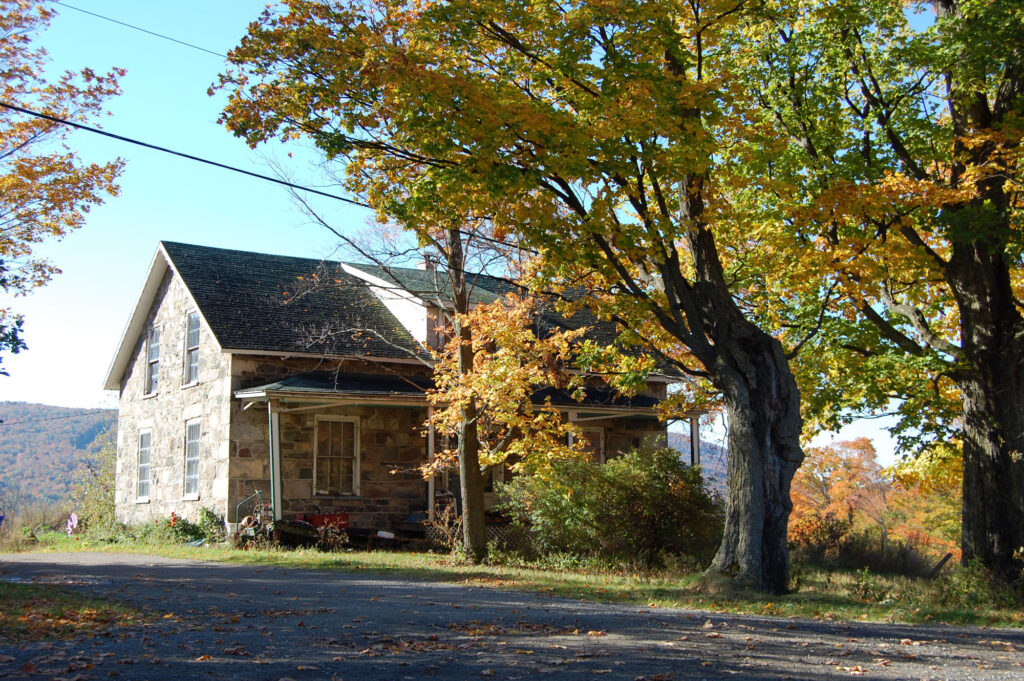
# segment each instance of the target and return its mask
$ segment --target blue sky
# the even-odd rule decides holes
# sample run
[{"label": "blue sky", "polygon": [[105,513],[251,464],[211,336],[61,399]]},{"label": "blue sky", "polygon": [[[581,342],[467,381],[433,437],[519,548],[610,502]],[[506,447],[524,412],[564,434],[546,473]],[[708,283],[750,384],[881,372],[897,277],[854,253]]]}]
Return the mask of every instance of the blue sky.
[{"label": "blue sky", "polygon": [[[0,399],[82,407],[116,407],[116,395],[102,391],[102,382],[160,239],[306,257],[326,257],[334,251],[337,238],[309,221],[295,206],[283,187],[84,132],[74,132],[69,141],[85,160],[101,162],[119,156],[128,162],[120,182],[123,193],[90,213],[86,226],[63,240],[38,249],[64,270],[51,282],[28,297],[9,301],[0,295],[0,305],[10,304],[25,315],[25,337],[30,350],[3,359],[11,377],[0,377]],[[53,72],[87,66],[101,72],[117,66],[127,69],[120,96],[111,100],[101,126],[111,132],[265,174],[275,174],[265,165],[269,154],[284,166],[296,182],[318,183],[314,154],[294,147],[251,150],[215,122],[225,100],[222,94],[209,97],[206,91],[224,67],[224,59],[56,5],[59,15],[37,41],[50,52]],[[68,4],[224,54],[232,47],[267,4],[252,0],[223,0],[219,2],[129,3],[106,0],[72,0]],[[325,199],[315,203],[337,228],[350,232],[363,230],[370,220],[370,212]],[[892,458],[892,443],[874,422],[862,422],[843,432],[841,437],[872,436],[885,461]]]},{"label": "blue sky", "polygon": [[[8,302],[25,315],[25,337],[30,350],[3,359],[11,377],[0,379],[0,400],[16,400],[84,407],[115,406],[116,397],[101,390],[102,381],[160,239],[309,257],[330,255],[337,238],[311,223],[293,206],[286,188],[84,132],[74,132],[68,142],[86,160],[102,161],[119,156],[127,160],[120,195],[90,213],[86,226],[62,240],[38,249],[64,270],[52,282],[27,297]],[[280,149],[252,151],[215,122],[225,97],[207,95],[207,89],[224,67],[223,59],[56,5],[59,15],[37,40],[50,52],[53,72],[88,66],[100,72],[119,65],[128,71],[121,83],[123,94],[109,101],[110,114],[100,122],[107,131],[273,176],[265,157],[271,153],[300,181],[319,181],[311,163],[316,157],[289,146],[293,159]],[[232,0],[225,2],[126,3],[109,0],[73,0],[69,4],[223,53],[238,43],[247,25],[265,6],[264,1]],[[324,199],[319,205],[341,229],[362,230],[368,222],[369,212]]]}]

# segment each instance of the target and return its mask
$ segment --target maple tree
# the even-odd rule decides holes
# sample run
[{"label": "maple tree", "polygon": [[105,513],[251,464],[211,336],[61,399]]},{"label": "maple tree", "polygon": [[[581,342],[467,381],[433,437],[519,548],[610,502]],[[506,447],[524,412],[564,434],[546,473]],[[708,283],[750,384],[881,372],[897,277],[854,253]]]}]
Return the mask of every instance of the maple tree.
[{"label": "maple tree", "polygon": [[825,446],[807,448],[805,461],[794,477],[792,487],[793,515],[790,527],[790,541],[822,551],[827,558],[840,558],[850,533],[878,536],[881,553],[886,553],[891,537],[912,548],[940,556],[955,551],[959,534],[962,470],[960,458],[952,447],[944,447],[885,469],[879,465],[873,444],[866,437],[848,441],[838,441]]},{"label": "maple tree", "polygon": [[[472,371],[463,371],[457,360],[460,341],[454,335],[446,352],[438,354],[435,370],[436,390],[429,396],[435,407],[433,422],[442,432],[456,434],[463,420],[462,415],[466,404],[472,402],[476,411],[481,447],[480,463],[486,467],[508,462],[513,471],[533,474],[550,472],[553,461],[585,457],[584,441],[577,426],[563,418],[558,408],[548,402],[535,405],[533,399],[536,392],[547,387],[563,390],[582,400],[586,375],[569,371],[577,356],[577,343],[588,328],[553,329],[537,333],[537,300],[520,293],[508,294],[494,303],[477,305],[459,320],[462,327],[471,329]],[[439,461],[452,457],[454,451],[442,452]]]},{"label": "maple tree", "polygon": [[[124,164],[119,159],[105,164],[81,163],[64,142],[66,133],[64,126],[1,106],[0,111],[0,290],[18,297],[45,283],[60,270],[52,263],[35,255],[34,248],[46,239],[59,239],[83,224],[89,208],[117,193],[116,179]],[[104,75],[85,68],[79,73],[67,72],[48,82],[44,75],[46,51],[33,45],[34,35],[46,27],[54,13],[48,6],[17,0],[0,0],[0,103],[26,108],[59,118],[83,121],[99,115],[103,99],[119,93],[117,78],[124,73],[118,69]],[[0,351],[18,352],[26,347],[21,335],[23,318],[8,307],[0,308]]]},{"label": "maple tree", "polygon": [[822,312],[822,346],[835,362],[830,371],[812,371],[808,382],[827,385],[814,408],[826,422],[854,401],[881,410],[897,399],[904,439],[928,447],[955,437],[963,446],[963,561],[976,557],[1002,578],[1013,581],[1024,567],[1018,549],[1024,545],[1024,408],[1024,319],[1021,300],[1021,141],[1024,136],[1024,18],[1020,2],[959,0],[908,3],[897,0],[863,0],[857,3],[782,2],[754,43],[758,67],[747,84],[763,108],[763,119],[782,125],[787,137],[766,142],[770,154],[751,157],[752,193],[762,196],[762,205],[748,204],[763,216],[782,207],[795,235],[792,252],[800,254],[807,289],[840,291],[842,301]]},{"label": "maple tree", "polygon": [[224,118],[231,129],[254,145],[271,139],[307,137],[331,158],[347,164],[347,186],[374,206],[380,215],[414,230],[459,215],[484,216],[493,223],[496,238],[514,237],[545,256],[540,275],[570,282],[587,281],[593,305],[684,373],[719,391],[729,417],[730,483],[723,540],[709,573],[778,593],[789,589],[786,541],[790,480],[801,460],[799,394],[782,344],[748,317],[734,275],[758,244],[727,199],[743,176],[739,141],[749,135],[748,94],[736,77],[749,36],[742,29],[743,0],[696,0],[687,3],[579,2],[558,5],[491,1],[421,5],[383,0],[366,3],[291,1],[280,11],[266,12],[230,56],[237,69],[223,76],[220,84],[233,90]]}]

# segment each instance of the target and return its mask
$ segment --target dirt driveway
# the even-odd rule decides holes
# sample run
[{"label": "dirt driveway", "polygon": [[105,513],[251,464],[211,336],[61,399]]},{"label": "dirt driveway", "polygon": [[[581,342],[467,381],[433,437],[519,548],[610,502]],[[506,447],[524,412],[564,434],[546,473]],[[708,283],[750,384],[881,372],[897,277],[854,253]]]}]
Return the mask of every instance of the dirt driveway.
[{"label": "dirt driveway", "polygon": [[1024,631],[934,626],[906,626],[726,616],[684,610],[589,603],[532,594],[345,572],[313,571],[175,560],[142,555],[77,553],[71,554],[0,554],[0,579],[61,582],[162,612],[157,623],[66,642],[0,646],[0,679],[191,679],[401,681],[416,679],[618,679],[652,681],[712,679],[845,679],[855,676],[885,679],[1024,680]]}]

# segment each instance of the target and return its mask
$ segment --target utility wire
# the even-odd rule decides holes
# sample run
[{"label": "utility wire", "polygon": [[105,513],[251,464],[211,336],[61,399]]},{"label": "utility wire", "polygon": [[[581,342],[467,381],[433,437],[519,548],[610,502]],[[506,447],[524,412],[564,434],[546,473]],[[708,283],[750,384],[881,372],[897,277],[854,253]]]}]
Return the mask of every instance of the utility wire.
[{"label": "utility wire", "polygon": [[[119,140],[193,160],[276,183],[281,185],[349,203],[360,207],[371,208],[368,204],[285,181],[279,179],[230,166],[110,133],[94,128],[8,104],[0,101],[0,105],[12,109],[48,120],[99,134]],[[226,55],[168,36],[144,29],[134,25],[54,0],[50,0],[55,4],[74,10],[187,47],[211,54],[219,57],[228,58]],[[463,230],[457,230],[463,235],[477,238],[493,244],[531,253],[538,254],[536,250],[498,240]]]},{"label": "utility wire", "polygon": [[[298,190],[341,201],[358,207],[373,208],[367,203],[286,181],[275,177],[254,172],[192,155],[102,130],[97,128],[11,104],[0,100],[0,106],[55,123],[65,125],[143,147],[264,180]],[[464,230],[457,230],[462,234],[498,245],[528,252],[538,253],[534,250]]]},{"label": "utility wire", "polygon": [[94,414],[114,412],[119,411],[116,409],[95,409],[97,410],[84,411],[79,413],[60,416],[37,419],[17,421],[10,422],[4,421],[0,421],[0,426],[9,426],[25,424],[30,424],[49,421],[77,418]]},{"label": "utility wire", "polygon": [[277,178],[243,169],[145,142],[112,133],[90,126],[0,101],[0,106],[45,120],[94,133],[114,139],[220,168],[271,182],[288,187],[366,208],[370,208],[369,204],[338,195],[296,184]]},{"label": "utility wire", "polygon": [[90,11],[55,0],[51,0],[53,4],[57,5],[113,23],[153,36],[222,58],[227,58],[227,55],[211,50],[180,40],[121,21]]}]

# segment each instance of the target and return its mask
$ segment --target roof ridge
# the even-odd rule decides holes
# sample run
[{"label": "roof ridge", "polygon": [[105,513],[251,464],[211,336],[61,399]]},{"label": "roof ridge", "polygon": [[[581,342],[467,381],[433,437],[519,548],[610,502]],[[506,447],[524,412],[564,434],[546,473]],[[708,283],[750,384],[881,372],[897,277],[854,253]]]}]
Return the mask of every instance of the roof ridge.
[{"label": "roof ridge", "polygon": [[[233,254],[243,256],[256,256],[293,261],[297,263],[326,263],[334,265],[346,264],[339,260],[331,260],[323,258],[312,258],[279,254],[211,246],[172,241],[163,240],[159,242],[167,251],[167,247],[189,249],[195,251],[216,251],[225,254]],[[173,255],[168,251],[168,255]]]}]

